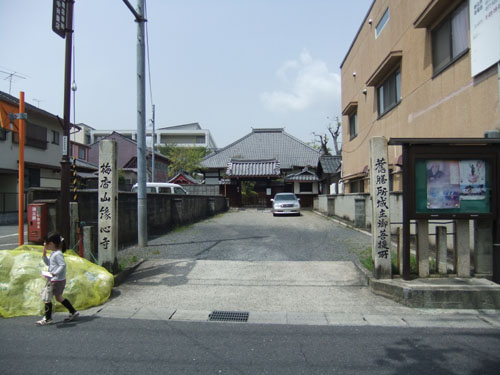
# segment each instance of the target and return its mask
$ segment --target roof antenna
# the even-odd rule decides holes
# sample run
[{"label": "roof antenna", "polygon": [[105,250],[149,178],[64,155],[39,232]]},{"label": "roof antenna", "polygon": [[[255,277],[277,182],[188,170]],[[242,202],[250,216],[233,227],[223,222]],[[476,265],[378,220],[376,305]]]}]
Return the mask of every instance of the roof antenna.
[{"label": "roof antenna", "polygon": [[3,79],[5,80],[9,80],[9,95],[11,95],[11,90],[12,82],[13,78],[17,78],[26,79],[26,77],[21,75],[17,74],[17,72],[12,72],[12,73],[5,71],[0,70],[0,73],[6,74],[8,76]]}]

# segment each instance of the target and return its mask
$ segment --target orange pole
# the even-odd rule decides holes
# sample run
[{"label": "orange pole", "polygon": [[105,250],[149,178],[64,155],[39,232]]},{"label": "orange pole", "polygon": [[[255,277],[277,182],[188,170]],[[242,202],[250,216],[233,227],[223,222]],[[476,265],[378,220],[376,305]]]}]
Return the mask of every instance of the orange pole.
[{"label": "orange pole", "polygon": [[[19,163],[18,204],[18,216],[19,246],[24,245],[24,154],[25,132],[25,121],[21,118],[18,123],[19,125]],[[24,96],[24,92],[20,92],[19,109],[19,113],[23,114],[25,110]]]}]

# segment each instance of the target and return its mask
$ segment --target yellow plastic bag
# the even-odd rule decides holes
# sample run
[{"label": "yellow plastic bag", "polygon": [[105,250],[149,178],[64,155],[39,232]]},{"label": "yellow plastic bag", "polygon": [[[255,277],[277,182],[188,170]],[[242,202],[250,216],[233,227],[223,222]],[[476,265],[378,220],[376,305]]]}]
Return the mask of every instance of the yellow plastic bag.
[{"label": "yellow plastic bag", "polygon": [[[24,245],[12,250],[0,250],[0,316],[7,318],[16,316],[39,315],[43,313],[43,304],[40,293],[45,285],[46,280],[40,273],[47,270],[47,266],[42,259],[43,246]],[[104,303],[109,298],[114,282],[114,276],[104,268],[94,264],[78,256],[73,250],[69,250],[64,253],[67,268],[66,277],[67,281],[64,294],[77,310],[81,310]],[[56,311],[67,311],[65,307],[55,302]],[[49,250],[47,256],[51,255]]]}]

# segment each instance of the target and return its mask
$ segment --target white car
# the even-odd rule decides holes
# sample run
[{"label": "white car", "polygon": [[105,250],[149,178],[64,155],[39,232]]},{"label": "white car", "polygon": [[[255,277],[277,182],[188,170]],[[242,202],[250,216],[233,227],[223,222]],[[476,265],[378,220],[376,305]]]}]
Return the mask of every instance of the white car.
[{"label": "white car", "polygon": [[274,199],[270,199],[273,203],[272,210],[273,216],[281,214],[287,214],[300,215],[300,199],[296,197],[294,193],[279,193],[275,195]]},{"label": "white car", "polygon": [[[185,195],[189,193],[180,186],[181,185],[170,183],[164,183],[146,182],[146,193],[159,193],[170,194]],[[133,185],[131,192],[137,192],[138,186],[137,183]]]}]

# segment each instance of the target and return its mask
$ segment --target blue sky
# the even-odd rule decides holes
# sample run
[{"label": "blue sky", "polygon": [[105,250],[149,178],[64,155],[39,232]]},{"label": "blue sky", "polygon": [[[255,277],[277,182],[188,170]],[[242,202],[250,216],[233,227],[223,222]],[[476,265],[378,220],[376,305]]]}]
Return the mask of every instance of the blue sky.
[{"label": "blue sky", "polygon": [[[340,116],[340,64],[373,0],[342,1],[335,0],[146,0],[153,102],[156,107],[156,127],[163,127],[195,122],[210,130],[218,146],[223,147],[249,133],[252,127],[284,127],[287,132],[306,142],[315,139],[311,132],[324,133],[331,117]],[[75,0],[75,80],[77,85],[75,118],[77,123],[83,122],[97,129],[133,129],[137,128],[136,103],[136,22],[122,0]],[[63,117],[64,41],[51,30],[52,0],[0,1],[2,48],[0,52],[0,71],[21,75],[26,78],[14,78],[11,83],[6,73],[0,72],[0,90],[16,96],[24,90],[27,102]],[[152,118],[149,86],[147,92],[147,119]]]}]

